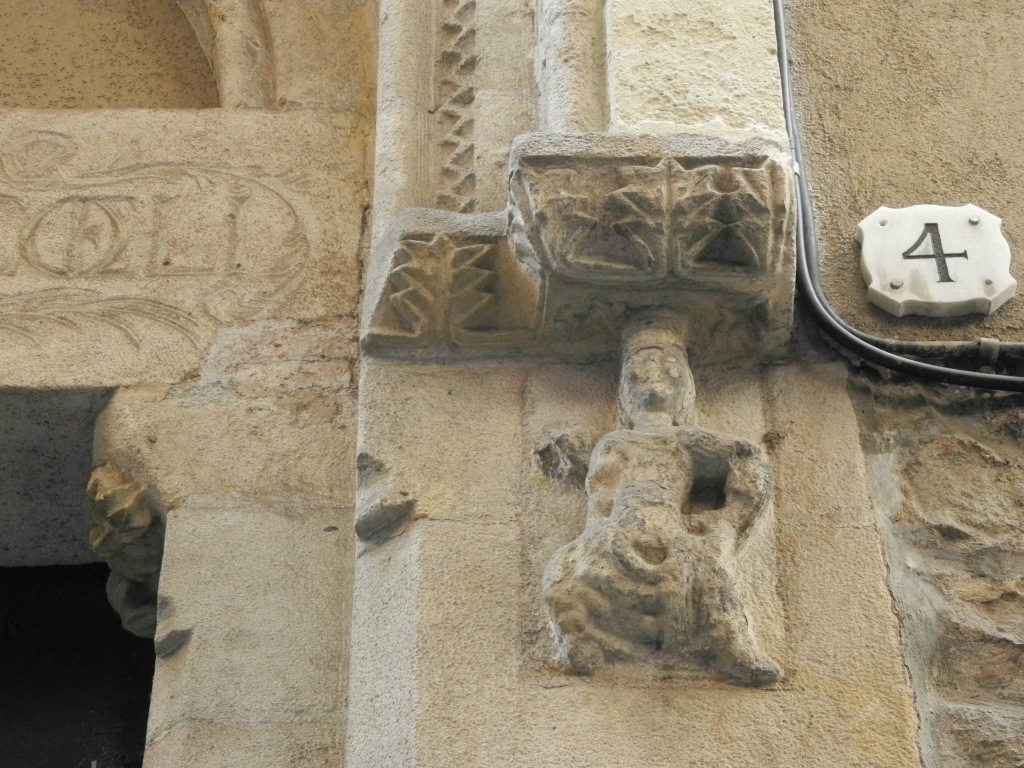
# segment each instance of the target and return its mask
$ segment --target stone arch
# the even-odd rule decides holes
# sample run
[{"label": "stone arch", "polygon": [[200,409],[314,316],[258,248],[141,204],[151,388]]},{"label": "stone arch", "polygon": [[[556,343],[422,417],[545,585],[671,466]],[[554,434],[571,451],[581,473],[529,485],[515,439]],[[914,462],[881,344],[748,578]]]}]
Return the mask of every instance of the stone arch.
[{"label": "stone arch", "polygon": [[270,29],[262,0],[178,0],[179,6],[189,20],[203,49],[211,63],[217,83],[221,106],[227,108],[273,108],[275,101],[274,68]]}]

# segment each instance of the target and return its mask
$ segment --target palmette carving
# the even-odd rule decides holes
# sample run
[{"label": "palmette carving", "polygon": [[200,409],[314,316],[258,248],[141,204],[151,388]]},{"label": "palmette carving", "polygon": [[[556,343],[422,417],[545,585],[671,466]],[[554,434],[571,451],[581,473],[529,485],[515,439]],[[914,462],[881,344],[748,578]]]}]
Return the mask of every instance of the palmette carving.
[{"label": "palmette carving", "polygon": [[392,290],[389,301],[410,332],[419,337],[430,334],[442,342],[451,342],[461,330],[473,330],[485,325],[497,302],[496,286],[497,280],[496,263],[498,244],[476,243],[458,246],[446,235],[437,235],[429,241],[410,239],[401,241],[396,256],[396,265],[388,277]]},{"label": "palmette carving", "polygon": [[555,552],[544,573],[544,596],[560,664],[573,673],[590,675],[605,663],[654,661],[703,669],[742,684],[765,685],[779,679],[782,669],[760,649],[747,614],[737,574],[737,562],[754,522],[766,512],[770,499],[772,477],[758,447],[693,426],[694,390],[678,317],[660,315],[642,319],[627,331],[620,390],[620,416],[623,428],[604,436],[592,453],[586,479],[588,506],[586,527],[577,539]]},{"label": "palmette carving", "polygon": [[791,182],[777,157],[751,151],[725,158],[667,157],[640,165],[637,158],[589,157],[581,162],[549,153],[522,154],[513,175],[513,195],[518,207],[528,211],[520,220],[527,223],[524,233],[538,259],[567,282],[656,287],[668,278],[680,288],[697,287],[744,291],[743,280],[754,280],[767,290],[788,259],[786,233],[793,226],[790,214]]},{"label": "palmette carving", "polygon": [[111,465],[103,465],[93,471],[86,489],[92,513],[92,525],[89,538],[90,546],[109,565],[111,572],[107,582],[108,601],[121,617],[124,628],[141,637],[153,637],[156,631],[157,611],[157,589],[162,558],[165,526],[163,518],[147,499],[145,488]]},{"label": "palmette carving", "polygon": [[364,341],[370,348],[420,350],[506,349],[526,346],[536,334],[540,297],[540,281],[517,261],[505,236],[505,217],[501,214],[460,215],[412,208],[402,216],[384,242],[390,253],[378,266],[387,267],[370,276],[370,291],[377,294],[377,303],[367,303]]},{"label": "palmette carving", "polygon": [[514,142],[510,164],[510,206],[507,217],[407,210],[380,244],[370,280],[363,339],[371,352],[441,354],[452,351],[481,354],[512,350],[561,357],[608,353],[614,349],[623,318],[639,309],[663,306],[690,316],[692,353],[705,358],[769,357],[787,341],[791,324],[795,261],[795,216],[788,154],[769,142],[757,139],[735,142],[704,136],[651,137],[585,134],[525,136]]}]

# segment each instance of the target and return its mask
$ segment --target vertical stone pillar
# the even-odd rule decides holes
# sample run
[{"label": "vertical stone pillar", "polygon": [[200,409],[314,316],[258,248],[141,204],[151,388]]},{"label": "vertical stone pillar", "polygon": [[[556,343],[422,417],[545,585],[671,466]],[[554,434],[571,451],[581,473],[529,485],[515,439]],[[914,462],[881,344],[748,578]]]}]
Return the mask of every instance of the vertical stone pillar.
[{"label": "vertical stone pillar", "polygon": [[429,128],[429,88],[432,79],[425,75],[433,69],[432,36],[423,33],[433,28],[432,3],[412,3],[401,0],[380,0],[379,50],[374,185],[374,209],[375,231],[405,208],[431,204],[429,156],[425,143]]},{"label": "vertical stone pillar", "polygon": [[647,133],[669,133],[687,129],[753,131],[786,142],[772,4],[771,0],[736,0],[726,3],[709,3],[702,0],[609,0],[605,3],[610,130]]},{"label": "vertical stone pillar", "polygon": [[602,1],[598,0],[538,0],[538,31],[537,64],[540,99],[540,130],[561,133],[574,133],[605,130],[607,126],[607,99],[604,72],[604,30]]},{"label": "vertical stone pillar", "polygon": [[[157,655],[150,708],[145,763],[147,768],[305,765],[330,768],[340,763],[345,725],[352,549],[347,531],[351,529],[355,447],[350,367],[355,350],[337,325],[266,322],[250,330],[223,334],[213,345],[213,359],[196,380],[178,387],[138,387],[119,390],[96,423],[95,461],[130,476],[162,514],[165,529],[154,638]],[[276,361],[250,356],[266,344]]]},{"label": "vertical stone pillar", "polygon": [[[915,766],[914,723],[878,542],[851,532],[869,512],[851,407],[835,371],[797,369],[770,379],[757,366],[781,358],[792,327],[795,218],[791,161],[785,142],[770,2],[749,0],[709,9],[698,3],[543,0],[537,13],[538,111],[545,133],[517,138],[509,163],[510,194],[491,215],[440,203],[432,210],[404,210],[386,201],[388,221],[378,220],[364,299],[360,392],[356,567],[346,765],[355,766],[684,765],[772,766],[815,765]],[[659,399],[655,378],[680,379],[678,359],[692,360],[698,398],[671,418],[615,430],[615,400],[621,331],[650,310],[668,310],[687,321],[685,354],[663,355],[637,398]],[[839,443],[831,460],[850,464],[853,475],[833,484],[814,458],[824,450],[808,424],[821,414],[798,399],[823,401]],[[620,522],[596,557],[578,566],[579,583],[554,590],[569,543],[596,539]],[[843,621],[841,634],[815,622],[815,601],[839,602],[848,589],[859,621]],[[600,663],[574,663],[563,647],[574,632],[599,638]],[[843,497],[824,506],[841,533],[831,537],[817,516],[819,486]],[[616,563],[628,563],[637,582],[611,584]],[[663,527],[632,524],[653,506]],[[669,589],[657,572],[668,561],[678,577]],[[756,512],[738,522],[723,518],[745,505]],[[850,717],[844,702],[872,701]],[[671,543],[642,538],[672,529]],[[476,5],[478,19],[500,3]]]}]

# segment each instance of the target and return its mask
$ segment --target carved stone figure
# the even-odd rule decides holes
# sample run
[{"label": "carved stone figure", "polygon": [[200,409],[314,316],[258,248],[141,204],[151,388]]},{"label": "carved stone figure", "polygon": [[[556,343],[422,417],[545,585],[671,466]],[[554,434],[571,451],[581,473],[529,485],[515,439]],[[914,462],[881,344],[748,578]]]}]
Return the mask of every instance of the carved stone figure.
[{"label": "carved stone figure", "polygon": [[759,647],[743,604],[736,573],[736,560],[756,519],[765,511],[770,499],[772,478],[758,446],[695,427],[695,393],[681,325],[675,316],[649,315],[626,330],[619,398],[621,428],[606,435],[593,450],[586,479],[588,506],[586,528],[576,540],[556,551],[544,574],[544,596],[561,663],[571,672],[589,675],[605,662],[667,661],[706,668],[741,684],[762,685],[774,682],[783,672]]},{"label": "carved stone figure", "polygon": [[165,524],[162,517],[153,510],[146,498],[145,489],[112,465],[105,465],[93,470],[87,489],[93,517],[89,540],[92,548],[112,568],[107,583],[107,599],[121,617],[125,629],[140,637],[153,637],[156,629],[157,589],[162,557]]}]

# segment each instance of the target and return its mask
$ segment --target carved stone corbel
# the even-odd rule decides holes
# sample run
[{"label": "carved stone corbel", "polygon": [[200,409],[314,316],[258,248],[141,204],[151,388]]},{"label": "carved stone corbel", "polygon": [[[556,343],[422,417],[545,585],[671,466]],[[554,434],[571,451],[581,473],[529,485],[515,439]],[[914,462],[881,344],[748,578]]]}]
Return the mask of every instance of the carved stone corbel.
[{"label": "carved stone corbel", "polygon": [[[510,200],[507,213],[475,215],[428,210],[407,210],[379,243],[368,281],[362,331],[363,348],[373,355],[435,358],[518,354],[580,359],[622,351],[620,428],[604,436],[585,460],[584,438],[567,432],[551,435],[534,455],[548,477],[585,484],[588,500],[587,526],[577,538],[557,551],[545,569],[543,592],[558,663],[570,673],[591,674],[604,664],[643,662],[678,665],[748,685],[767,685],[783,675],[780,666],[761,650],[743,601],[738,574],[748,537],[771,505],[771,473],[760,449],[754,444],[696,427],[691,359],[762,361],[776,356],[790,336],[795,274],[795,199],[790,156],[784,148],[757,137],[734,140],[704,135],[524,135],[513,144],[510,163]],[[403,524],[410,514],[402,498],[367,506],[359,516],[365,535]]]},{"label": "carved stone corbel", "polygon": [[428,209],[405,210],[382,242],[366,291],[373,298],[364,305],[363,344],[366,350],[383,354],[444,355],[454,352],[490,352],[530,348],[538,331],[541,302],[541,277],[517,259],[506,236],[507,220],[506,214],[460,214]]},{"label": "carved stone corbel", "polygon": [[165,519],[147,500],[146,489],[109,463],[94,470],[86,488],[92,514],[92,525],[89,538],[90,546],[109,565],[111,572],[107,582],[108,601],[121,617],[124,628],[137,636],[151,638],[155,636],[157,617],[157,590],[163,551]]},{"label": "carved stone corbel", "polygon": [[620,428],[605,435],[594,447],[586,473],[587,523],[578,537],[555,552],[544,571],[543,592],[558,663],[569,672],[588,675],[609,662],[651,662],[703,671],[746,685],[766,685],[780,679],[781,669],[759,646],[736,571],[751,531],[771,504],[771,473],[760,449],[750,443],[695,426],[695,389],[686,351],[685,320],[675,312],[661,310],[634,318],[624,332],[619,400]]},{"label": "carved stone corbel", "polygon": [[461,214],[430,210],[407,210],[379,245],[369,281],[362,340],[368,352],[384,355],[450,356],[506,353],[583,357],[614,352],[625,317],[638,309],[666,306],[690,318],[690,353],[702,359],[771,358],[787,340],[791,324],[795,265],[795,207],[790,155],[783,148],[757,137],[737,141],[703,135],[644,136],[603,134],[544,134],[521,136],[513,145],[510,163],[510,202],[507,214]]}]

